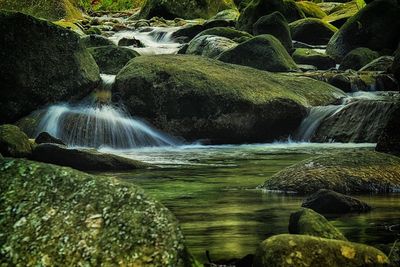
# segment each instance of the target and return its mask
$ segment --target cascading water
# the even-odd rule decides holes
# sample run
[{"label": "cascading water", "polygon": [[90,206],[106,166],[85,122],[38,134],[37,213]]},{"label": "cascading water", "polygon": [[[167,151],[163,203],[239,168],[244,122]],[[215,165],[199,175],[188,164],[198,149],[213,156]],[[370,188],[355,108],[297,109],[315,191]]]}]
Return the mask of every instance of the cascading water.
[{"label": "cascading water", "polygon": [[[37,129],[37,133],[46,132],[62,140],[69,146],[88,147],[95,147],[128,148],[162,146],[174,146],[180,144],[176,139],[161,132],[151,127],[141,120],[135,119],[126,114],[123,110],[110,104],[104,104],[94,103],[90,101],[84,101],[79,105],[65,104],[58,104],[49,107],[45,113]],[[103,95],[107,95],[107,88],[111,87],[115,77],[111,75],[102,75],[103,83],[103,89],[98,94]]]}]

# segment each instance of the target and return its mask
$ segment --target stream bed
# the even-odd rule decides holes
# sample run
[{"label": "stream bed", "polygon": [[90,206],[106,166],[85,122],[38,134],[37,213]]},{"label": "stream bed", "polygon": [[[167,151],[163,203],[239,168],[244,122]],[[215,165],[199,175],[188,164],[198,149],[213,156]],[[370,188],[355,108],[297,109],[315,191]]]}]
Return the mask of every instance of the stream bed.
[{"label": "stream bed", "polygon": [[[274,174],[284,168],[314,155],[346,150],[373,149],[375,144],[346,144],[332,143],[318,144],[290,143],[281,143],[250,145],[204,146],[198,145],[174,147],[122,150],[100,149],[109,152],[155,164],[161,168],[123,173],[106,173],[134,183],[145,189],[147,193],[160,201],[172,211],[179,221],[186,238],[187,244],[194,256],[202,262],[206,262],[205,251],[209,249],[212,260],[241,257],[254,252],[258,244],[269,236],[287,232],[290,213],[299,209],[304,196],[262,191],[256,187]],[[353,214],[337,217],[327,217],[334,225],[340,229],[350,241],[374,245],[394,242],[398,237],[398,233],[389,231],[388,226],[400,223],[400,194],[388,195],[364,195],[356,197],[369,203],[373,208],[371,212],[363,214]]]}]

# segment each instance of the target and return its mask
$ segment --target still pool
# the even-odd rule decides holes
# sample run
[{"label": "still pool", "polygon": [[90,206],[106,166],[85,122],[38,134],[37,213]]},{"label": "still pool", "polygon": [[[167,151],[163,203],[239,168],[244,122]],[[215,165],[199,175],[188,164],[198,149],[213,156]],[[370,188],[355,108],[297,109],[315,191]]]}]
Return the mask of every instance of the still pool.
[{"label": "still pool", "polygon": [[[275,143],[271,144],[224,146],[189,146],[166,148],[153,148],[119,151],[104,149],[103,150],[154,164],[161,168],[123,173],[107,173],[142,186],[151,195],[160,201],[174,213],[180,222],[183,231],[186,237],[188,247],[199,260],[205,261],[205,251],[209,249],[212,259],[241,257],[254,252],[258,244],[269,236],[287,232],[290,213],[300,208],[304,196],[274,192],[266,192],[256,187],[277,172],[288,166],[315,155],[327,153],[365,149],[373,149],[374,144],[345,144]],[[390,243],[399,238],[398,233],[389,230],[389,225],[400,224],[400,193],[389,195],[363,195],[358,197],[373,206],[373,211],[365,214],[353,214],[329,218],[333,224],[341,230],[350,241],[372,244]]]}]

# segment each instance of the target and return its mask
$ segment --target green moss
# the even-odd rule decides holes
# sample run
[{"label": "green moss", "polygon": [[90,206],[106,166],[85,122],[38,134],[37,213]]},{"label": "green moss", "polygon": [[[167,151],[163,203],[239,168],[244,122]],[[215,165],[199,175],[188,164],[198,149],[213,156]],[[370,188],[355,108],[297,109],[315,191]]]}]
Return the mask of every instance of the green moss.
[{"label": "green moss", "polygon": [[96,1],[92,1],[92,5],[88,7],[96,11],[123,11],[135,9],[140,7],[147,1],[145,0],[100,0]]},{"label": "green moss", "polygon": [[369,63],[375,59],[379,58],[379,53],[375,52],[368,48],[363,47],[359,47],[351,51],[344,57],[342,61],[339,69],[341,70],[345,70],[349,69],[358,70]]},{"label": "green moss", "polygon": [[244,37],[252,38],[253,36],[250,34],[246,32],[236,30],[231,28],[223,27],[213,27],[215,28],[208,29],[198,34],[195,38],[205,35],[213,35],[227,38],[233,40],[238,39]]},{"label": "green moss", "polygon": [[5,156],[20,157],[25,157],[31,154],[32,150],[32,145],[27,135],[23,132],[16,126],[12,125],[6,125],[0,125],[0,153]]},{"label": "green moss", "polygon": [[316,66],[319,69],[324,69],[322,70],[333,68],[337,65],[334,59],[329,56],[325,54],[320,53],[312,49],[302,48],[298,48],[293,52],[292,56],[295,62],[299,64],[303,64]]},{"label": "green moss", "polygon": [[310,17],[319,18],[321,19],[328,15],[316,4],[316,3],[308,1],[299,1],[301,2],[296,2],[296,4],[302,11],[307,17]]},{"label": "green moss", "polygon": [[289,24],[291,35],[293,40],[300,41],[308,44],[319,45],[328,43],[330,39],[338,29],[332,25],[320,19],[314,18],[307,18],[298,20]]}]

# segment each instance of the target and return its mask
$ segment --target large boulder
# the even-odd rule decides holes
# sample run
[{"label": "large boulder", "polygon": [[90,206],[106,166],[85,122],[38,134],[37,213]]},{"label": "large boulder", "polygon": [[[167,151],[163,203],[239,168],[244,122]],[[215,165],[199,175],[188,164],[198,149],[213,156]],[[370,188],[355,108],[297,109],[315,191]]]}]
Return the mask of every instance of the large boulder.
[{"label": "large boulder", "polygon": [[198,55],[207,56],[205,57],[215,58],[224,52],[232,48],[237,46],[237,43],[225,37],[216,36],[212,35],[201,35],[201,36],[194,38],[189,44],[186,50],[186,54]]},{"label": "large boulder", "polygon": [[400,158],[391,155],[370,151],[351,152],[347,151],[313,157],[291,166],[279,172],[264,182],[263,188],[270,190],[279,190],[304,194],[314,193],[320,189],[328,189],[343,193],[364,193],[377,192],[381,193],[392,192],[400,190]]},{"label": "large boulder", "polygon": [[322,189],[309,196],[303,201],[302,206],[303,207],[310,209],[322,214],[341,214],[355,212],[367,212],[371,210],[371,208],[368,204],[353,197],[342,194],[331,190]]},{"label": "large boulder", "polygon": [[337,30],[337,28],[330,24],[320,19],[314,18],[307,18],[295,21],[289,24],[290,29],[292,38],[294,40],[314,45],[324,45],[328,43],[330,39],[335,33]]},{"label": "large boulder", "polygon": [[374,71],[385,72],[390,73],[392,65],[394,61],[394,57],[390,56],[382,56],[380,57],[375,59],[370,62],[362,67],[360,70],[361,71]]},{"label": "large boulder", "polygon": [[291,214],[290,216],[288,229],[290,234],[296,234],[307,235],[325,238],[330,239],[343,240],[347,241],[346,237],[336,228],[323,216],[316,212],[311,209],[303,208],[298,211]]},{"label": "large boulder", "polygon": [[91,35],[87,35],[81,38],[81,42],[86,48],[103,46],[107,46],[114,45],[114,43],[109,39],[101,35],[93,34],[89,34]]},{"label": "large boulder", "polygon": [[142,117],[157,127],[176,136],[182,136],[188,140],[207,139],[214,143],[236,143],[270,141],[286,135],[297,128],[305,114],[304,106],[315,105],[323,105],[334,101],[344,96],[343,92],[325,83],[303,78],[299,79],[284,75],[274,74],[246,67],[224,63],[203,57],[187,55],[163,55],[161,56],[143,56],[132,59],[118,74],[114,86],[114,100],[122,102],[131,114]]},{"label": "large boulder", "polygon": [[259,19],[256,22],[253,26],[253,34],[256,35],[268,34],[272,35],[278,39],[286,49],[290,52],[293,46],[289,28],[288,24],[286,20],[283,15],[279,12],[275,12],[268,15],[263,16]]},{"label": "large boulder", "polygon": [[217,59],[218,59],[224,62],[252,67],[257,69],[275,72],[280,72],[295,71],[299,69],[296,64],[278,39],[271,35],[266,34],[257,36],[234,47],[222,53]]},{"label": "large boulder", "polygon": [[400,22],[397,15],[400,14],[400,6],[396,0],[377,0],[369,4],[346,22],[334,36],[330,40],[327,47],[327,53],[339,61],[352,50],[358,47],[366,47],[378,52],[386,49],[395,50],[399,42]]},{"label": "large boulder", "polygon": [[198,34],[195,38],[206,35],[213,35],[227,38],[237,42],[242,39],[249,39],[253,37],[252,35],[246,32],[236,30],[232,28],[219,27],[215,27],[215,28],[208,29],[203,31]]},{"label": "large boulder", "polygon": [[376,52],[364,47],[360,47],[351,51],[345,56],[341,62],[339,69],[340,70],[345,70],[350,69],[355,70],[359,70],[366,65],[379,57],[379,53]]},{"label": "large boulder", "polygon": [[0,125],[0,154],[4,156],[17,157],[25,157],[29,156],[32,152],[32,145],[27,135],[23,132],[16,126],[7,124],[3,125]]},{"label": "large boulder", "polygon": [[193,0],[182,0],[178,1],[172,0],[147,0],[141,10],[139,15],[141,18],[145,18],[149,19],[153,17],[162,17],[165,19],[184,18],[182,19],[210,18],[217,14],[217,13],[226,9],[237,9],[233,1],[234,0],[215,0],[211,1]]},{"label": "large boulder", "polygon": [[293,52],[292,56],[293,60],[298,64],[301,64],[312,65],[316,67],[321,70],[325,70],[333,68],[335,68],[336,64],[335,60],[328,55],[318,52],[312,49],[304,48],[298,48]]},{"label": "large boulder", "polygon": [[1,180],[0,187],[0,209],[3,215],[0,221],[1,241],[0,263],[4,266],[84,266],[99,265],[114,266],[118,265],[137,266],[151,265],[156,266],[190,266],[187,261],[190,257],[186,251],[182,234],[176,220],[170,211],[162,205],[145,194],[143,190],[133,184],[119,181],[111,177],[95,176],[68,168],[24,160],[6,159],[0,161]]},{"label": "large boulder", "polygon": [[47,132],[41,132],[35,139],[35,143],[38,144],[43,144],[48,143],[53,144],[66,145],[63,141],[51,135]]},{"label": "large boulder", "polygon": [[356,267],[369,266],[388,266],[390,262],[387,256],[379,250],[373,247],[361,244],[339,240],[327,239],[305,235],[295,235],[283,234],[270,237],[261,243],[258,248],[255,255],[253,265],[255,267],[278,267],[301,266],[313,266],[317,267],[336,266]]},{"label": "large boulder", "polygon": [[141,162],[118,156],[111,154],[100,153],[93,149],[71,149],[64,146],[55,144],[45,143],[36,146],[34,149],[30,159],[41,162],[55,164],[57,165],[71,167],[78,170],[85,171],[111,171],[115,170],[119,171],[128,170],[140,169],[148,167],[149,165]]},{"label": "large boulder", "polygon": [[399,132],[400,126],[400,108],[398,105],[395,110],[389,116],[386,124],[382,130],[377,143],[376,150],[381,152],[388,153],[400,156],[400,130]]},{"label": "large boulder", "polygon": [[0,82],[1,86],[0,93],[0,123],[13,122],[46,104],[61,101],[67,101],[71,99],[84,97],[96,87],[100,81],[99,70],[92,56],[83,47],[80,43],[80,37],[75,33],[43,20],[39,20],[26,14],[0,11],[0,48]]}]

